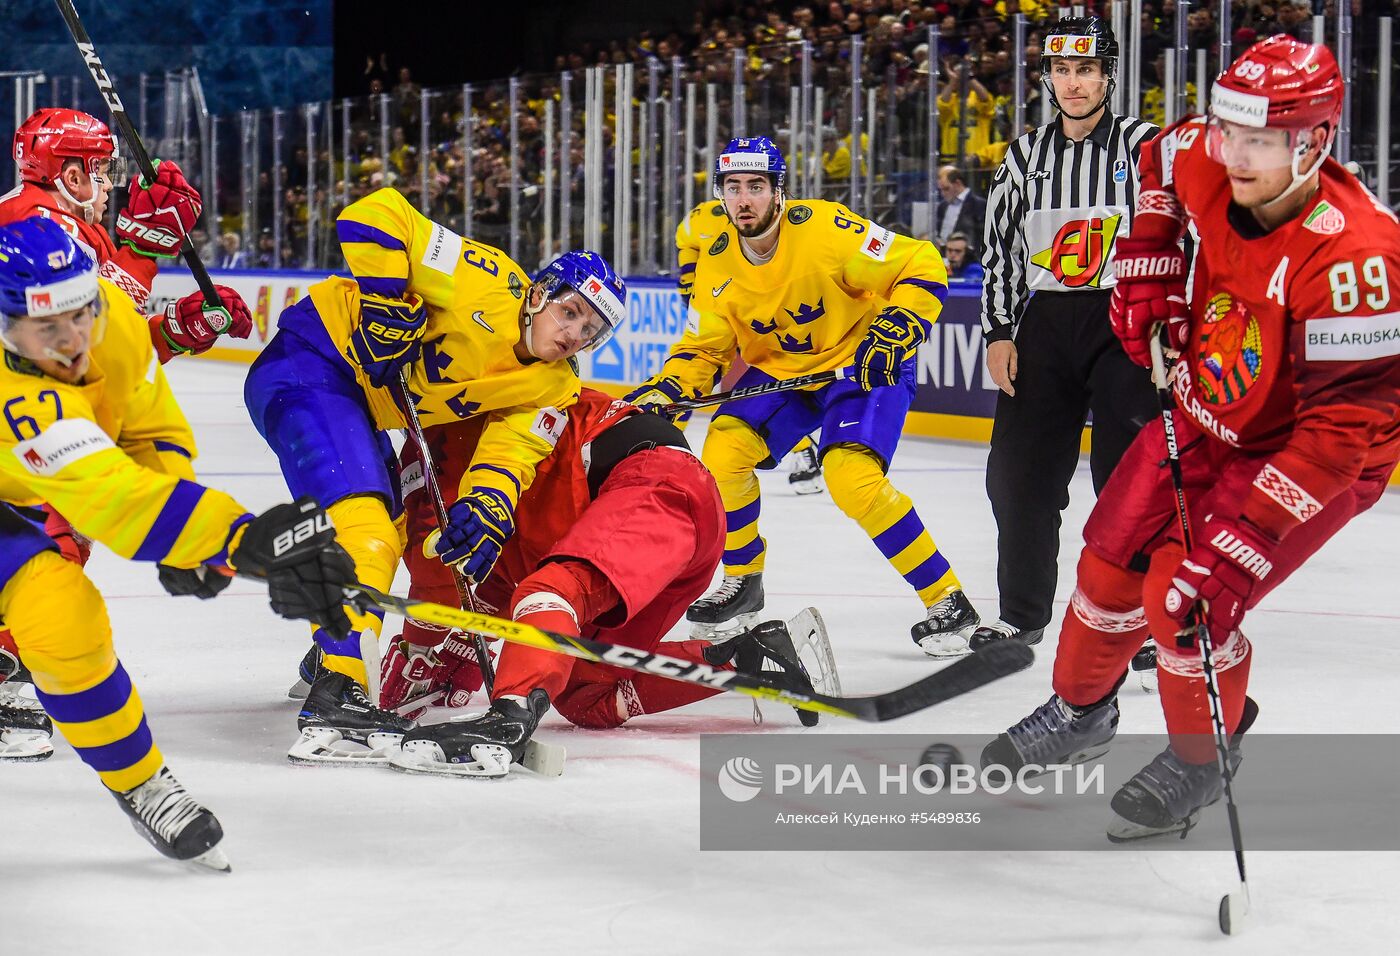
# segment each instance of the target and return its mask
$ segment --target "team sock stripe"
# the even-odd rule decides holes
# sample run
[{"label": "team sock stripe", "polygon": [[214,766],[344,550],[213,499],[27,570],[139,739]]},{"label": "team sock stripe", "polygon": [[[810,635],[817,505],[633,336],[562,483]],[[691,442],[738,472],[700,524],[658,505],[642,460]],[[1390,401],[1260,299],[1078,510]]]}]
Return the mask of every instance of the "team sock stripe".
[{"label": "team sock stripe", "polygon": [[756,523],[760,514],[761,499],[755,498],[755,500],[738,508],[726,511],[726,522],[728,533],[734,534]]},{"label": "team sock stripe", "polygon": [[951,570],[950,563],[936,550],[929,558],[922,562],[909,573],[904,575],[905,580],[917,590],[922,590],[935,584],[946,574]]},{"label": "team sock stripe", "polygon": [[35,688],[47,714],[56,722],[63,723],[84,723],[106,717],[118,711],[126,704],[132,693],[132,683],[119,661],[113,672],[93,687],[73,693],[59,694],[51,693]]},{"label": "team sock stripe", "polygon": [[153,739],[144,715],[135,731],[112,743],[94,747],[78,747],[74,748],[86,764],[100,772],[107,772],[123,770],[138,763],[146,757],[153,747]]},{"label": "team sock stripe", "polygon": [[749,564],[758,558],[763,551],[764,545],[762,538],[757,536],[749,544],[735,548],[726,547],[723,557],[723,562],[726,567]]},{"label": "team sock stripe", "polygon": [[353,629],[345,639],[336,639],[327,632],[318,628],[314,633],[313,637],[325,654],[350,658],[360,660],[360,632]]},{"label": "team sock stripe", "polygon": [[873,537],[873,542],[885,557],[890,560],[911,545],[926,530],[916,511],[911,507],[893,525]]}]

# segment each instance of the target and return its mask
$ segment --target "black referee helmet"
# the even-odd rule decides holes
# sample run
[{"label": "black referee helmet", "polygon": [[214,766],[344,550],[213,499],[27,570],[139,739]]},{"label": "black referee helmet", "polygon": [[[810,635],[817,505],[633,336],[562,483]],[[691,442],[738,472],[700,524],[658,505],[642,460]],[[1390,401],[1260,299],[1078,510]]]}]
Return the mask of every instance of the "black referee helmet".
[{"label": "black referee helmet", "polygon": [[1056,109],[1065,112],[1057,101],[1050,75],[1052,58],[1063,57],[1098,59],[1107,82],[1103,99],[1082,116],[1069,118],[1081,119],[1092,115],[1109,101],[1116,83],[1116,69],[1119,53],[1119,46],[1108,22],[1096,16],[1063,18],[1050,26],[1043,37],[1041,59],[1042,83]]}]

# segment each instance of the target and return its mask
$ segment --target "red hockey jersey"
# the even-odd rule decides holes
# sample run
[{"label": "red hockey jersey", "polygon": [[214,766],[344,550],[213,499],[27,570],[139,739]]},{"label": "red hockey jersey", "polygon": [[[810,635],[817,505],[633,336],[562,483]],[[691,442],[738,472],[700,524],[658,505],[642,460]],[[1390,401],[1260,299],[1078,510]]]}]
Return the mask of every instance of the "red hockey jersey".
[{"label": "red hockey jersey", "polygon": [[1231,213],[1231,187],[1224,167],[1206,156],[1204,120],[1190,116],[1162,132],[1142,149],[1140,215],[1162,214],[1191,225],[1199,238],[1191,291],[1191,337],[1174,385],[1178,405],[1208,436],[1248,452],[1268,455],[1240,512],[1251,523],[1279,537],[1316,514],[1365,470],[1393,464],[1400,455],[1400,225],[1351,174],[1330,158],[1323,162],[1319,187],[1299,217],[1267,233],[1251,230],[1253,216],[1237,208]]},{"label": "red hockey jersey", "polygon": [[138,254],[128,247],[117,248],[111,237],[100,227],[64,212],[53,197],[37,184],[26,183],[0,198],[0,226],[36,216],[43,216],[56,222],[78,242],[99,265],[100,274],[128,293],[140,309],[145,308],[157,269],[156,260]]}]

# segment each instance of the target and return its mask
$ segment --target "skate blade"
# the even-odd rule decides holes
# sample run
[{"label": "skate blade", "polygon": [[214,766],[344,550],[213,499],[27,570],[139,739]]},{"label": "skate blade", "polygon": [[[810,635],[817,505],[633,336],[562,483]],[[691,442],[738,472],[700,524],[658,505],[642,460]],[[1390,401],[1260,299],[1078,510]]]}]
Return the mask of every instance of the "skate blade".
[{"label": "skate blade", "polygon": [[691,622],[690,637],[692,639],[720,642],[734,636],[751,627],[757,622],[762,612],[756,611],[740,614],[724,622],[712,623]]},{"label": "skate blade", "polygon": [[794,491],[796,495],[803,496],[820,494],[825,491],[824,484],[820,478],[815,478],[795,481],[790,481],[790,488]]},{"label": "skate blade", "polygon": [[808,607],[799,612],[787,622],[787,628],[799,661],[806,670],[815,690],[829,696],[843,696],[838,670],[823,619],[816,608]]},{"label": "skate blade", "polygon": [[1139,673],[1139,681],[1141,689],[1146,693],[1154,695],[1158,693],[1158,682],[1157,675],[1155,671],[1150,672],[1144,671]]},{"label": "skate blade", "polygon": [[407,774],[452,777],[462,779],[498,779],[506,776],[511,770],[510,752],[504,747],[492,744],[475,744],[470,749],[472,760],[454,763],[447,762],[442,750],[435,742],[427,740],[410,741],[391,757],[388,764],[390,769]]},{"label": "skate blade", "polygon": [[[940,660],[954,659],[968,656],[971,652],[967,639],[968,635],[960,631],[951,633],[930,635],[919,641],[919,648],[929,657]],[[968,632],[976,628],[967,628]]]},{"label": "skate blade", "polygon": [[195,872],[206,873],[212,872],[223,873],[231,873],[231,864],[219,845],[215,845],[198,856],[180,862],[185,866]]},{"label": "skate blade", "polygon": [[1106,832],[1107,839],[1114,843],[1129,843],[1161,836],[1178,835],[1194,827],[1200,815],[1200,809],[1191,813],[1185,821],[1181,821],[1166,828],[1153,828],[1144,826],[1115,815]]},{"label": "skate blade", "polygon": [[288,690],[286,695],[288,699],[295,700],[304,700],[309,693],[310,685],[305,681],[299,678]]},{"label": "skate blade", "polygon": [[399,750],[403,734],[378,733],[369,735],[370,746],[365,747],[345,739],[340,732],[332,728],[306,728],[287,753],[287,759],[295,765],[308,766],[334,765],[339,766],[382,766],[387,764],[391,756]]},{"label": "skate blade", "polygon": [[34,762],[46,759],[53,755],[53,748],[49,736],[39,732],[11,730],[0,733],[0,762]]}]

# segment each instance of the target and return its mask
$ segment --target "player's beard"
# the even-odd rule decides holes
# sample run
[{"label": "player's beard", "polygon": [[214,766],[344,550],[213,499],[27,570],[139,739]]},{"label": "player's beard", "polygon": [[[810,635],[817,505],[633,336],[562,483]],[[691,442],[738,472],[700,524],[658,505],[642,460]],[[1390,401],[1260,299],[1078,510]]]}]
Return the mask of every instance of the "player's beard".
[{"label": "player's beard", "polygon": [[741,238],[748,239],[760,238],[770,230],[779,215],[780,205],[776,192],[771,199],[767,212],[764,216],[748,227],[743,227],[736,224],[735,228]]}]

